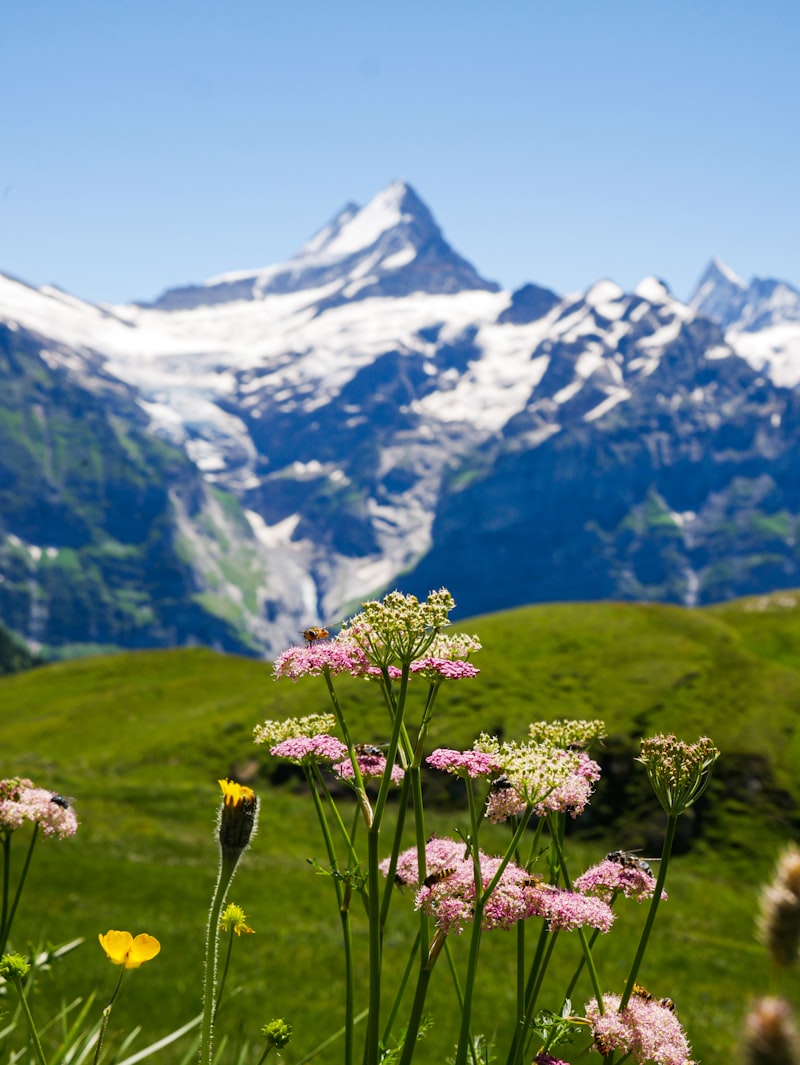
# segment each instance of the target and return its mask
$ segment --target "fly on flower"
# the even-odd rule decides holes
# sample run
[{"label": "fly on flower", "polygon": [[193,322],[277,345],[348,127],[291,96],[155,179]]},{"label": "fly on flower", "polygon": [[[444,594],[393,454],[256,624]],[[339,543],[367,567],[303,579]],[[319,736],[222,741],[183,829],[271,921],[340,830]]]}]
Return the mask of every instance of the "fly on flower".
[{"label": "fly on flower", "polygon": [[423,881],[423,886],[429,888],[452,876],[457,870],[453,867],[441,869],[426,876]]},{"label": "fly on flower", "polygon": [[[638,857],[631,852],[620,850],[616,850],[606,854],[606,860],[613,862],[626,869],[637,869],[651,876],[653,875],[652,869],[647,860]],[[650,861],[656,861],[660,859],[654,858]]]},{"label": "fly on flower", "polygon": [[60,794],[55,793],[51,795],[50,802],[65,810],[69,809],[75,800],[71,797],[66,797]]},{"label": "fly on flower", "polygon": [[375,757],[383,755],[383,749],[388,748],[389,744],[384,744],[383,747],[377,745],[364,743],[355,744],[354,750],[357,755]]},{"label": "fly on flower", "polygon": [[317,641],[327,638],[331,635],[326,627],[320,627],[312,626],[300,631],[308,646],[312,645]]}]

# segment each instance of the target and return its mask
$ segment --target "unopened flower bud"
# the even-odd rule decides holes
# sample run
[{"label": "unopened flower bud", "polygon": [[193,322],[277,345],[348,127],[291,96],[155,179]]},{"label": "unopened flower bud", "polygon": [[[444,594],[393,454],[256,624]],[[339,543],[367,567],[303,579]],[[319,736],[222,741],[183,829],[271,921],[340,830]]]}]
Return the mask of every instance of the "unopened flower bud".
[{"label": "unopened flower bud", "polygon": [[287,1045],[290,1040],[292,1033],[292,1025],[282,1019],[274,1019],[262,1027],[261,1031],[267,1042],[268,1047],[272,1048],[281,1049]]},{"label": "unopened flower bud", "polygon": [[17,981],[22,979],[26,976],[30,969],[30,965],[23,956],[17,953],[4,954],[0,960],[0,976],[9,981]]},{"label": "unopened flower bud", "polygon": [[219,780],[224,799],[219,818],[219,843],[224,856],[237,858],[248,845],[256,823],[258,804],[254,791],[247,786],[228,780]]},{"label": "unopened flower bud", "polygon": [[655,793],[664,810],[669,814],[679,815],[691,806],[702,794],[710,782],[711,772],[720,752],[707,737],[702,737],[692,744],[679,740],[673,735],[659,735],[641,741],[641,754],[638,760],[644,765]]}]

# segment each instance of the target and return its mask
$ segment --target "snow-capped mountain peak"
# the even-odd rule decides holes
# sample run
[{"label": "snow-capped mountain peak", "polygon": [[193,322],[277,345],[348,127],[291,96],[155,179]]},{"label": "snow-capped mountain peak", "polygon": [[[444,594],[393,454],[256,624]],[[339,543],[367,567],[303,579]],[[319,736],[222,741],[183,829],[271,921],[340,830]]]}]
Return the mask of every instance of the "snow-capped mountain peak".
[{"label": "snow-capped mountain peak", "polygon": [[696,287],[689,304],[696,312],[717,322],[725,328],[737,317],[746,297],[747,285],[734,271],[719,259],[714,257],[707,266]]},{"label": "snow-capped mountain peak", "polygon": [[498,291],[499,286],[480,277],[471,264],[456,253],[445,240],[429,209],[406,180],[393,181],[361,208],[349,202],[335,217],[304,244],[296,256],[284,263],[258,270],[221,274],[202,285],[166,291],[153,306],[161,310],[176,310],[243,299],[262,299],[269,295],[325,289],[324,306],[329,307],[343,301],[378,296],[402,297],[412,293],[447,294],[468,290]]}]

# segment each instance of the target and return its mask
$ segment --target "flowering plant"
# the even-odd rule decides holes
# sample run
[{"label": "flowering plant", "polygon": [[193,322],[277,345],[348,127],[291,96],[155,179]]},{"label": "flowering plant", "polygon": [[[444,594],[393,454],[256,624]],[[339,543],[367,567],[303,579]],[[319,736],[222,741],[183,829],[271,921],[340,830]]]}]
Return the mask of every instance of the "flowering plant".
[{"label": "flowering plant", "polygon": [[[395,592],[369,603],[331,639],[327,630],[308,630],[306,646],[291,647],[276,659],[276,679],[320,678],[327,688],[333,713],[260,724],[254,731],[254,741],[302,769],[321,830],[344,942],[343,1065],[355,1062],[357,1023],[365,1017],[362,1056],[365,1065],[388,1061],[410,1065],[426,1028],[426,996],[440,955],[446,954],[461,1008],[454,1032],[454,1065],[475,1064],[487,1048],[471,1025],[482,937],[496,930],[514,930],[517,944],[516,1007],[505,1050],[507,1064],[562,1061],[555,1055],[576,1040],[612,1060],[615,1053],[660,1065],[690,1065],[689,1044],[670,999],[654,997],[636,981],[660,903],[668,897],[664,887],[677,819],[703,792],[718,752],[705,737],[692,746],[668,736],[643,742],[641,760],[667,815],[667,828],[657,876],[645,861],[617,850],[573,880],[564,848],[565,822],[583,813],[601,772],[589,749],[605,735],[602,721],[535,722],[524,739],[507,741],[481,733],[469,750],[427,749],[429,726],[442,685],[473,680],[480,674],[470,657],[481,649],[477,637],[445,634],[454,600],[444,588],[423,601]],[[647,919],[622,992],[604,990],[592,948],[613,927],[617,899],[649,903]],[[453,837],[431,836],[426,827],[422,771],[444,773],[462,780],[468,807],[468,827]],[[385,1004],[383,948],[398,889],[412,894],[419,926],[400,985],[389,1008]],[[335,685],[342,673],[377,684],[386,715],[371,737],[356,737]],[[562,995],[558,1017],[536,1008],[560,932],[577,937],[582,959]],[[358,1013],[354,979],[359,963],[353,899],[360,898],[366,918],[366,961],[369,977],[366,1008]],[[358,824],[346,816],[337,779],[354,792],[366,834],[366,846],[361,845]],[[487,823],[508,825],[503,852],[491,853],[482,843]],[[449,944],[458,935],[469,939],[465,971],[458,975]],[[584,971],[592,991],[583,1011],[573,1011],[572,996]],[[399,790],[395,819],[386,815],[391,792]],[[413,818],[412,846],[405,845],[407,815]],[[537,943],[532,951],[525,938],[531,924]],[[420,686],[421,701],[413,703],[413,690]]]},{"label": "flowering plant", "polygon": [[[275,662],[275,678],[297,682],[311,677],[327,691],[331,711],[258,724],[253,740],[303,774],[320,829],[326,858],[310,864],[327,877],[340,922],[343,951],[343,1026],[318,1047],[301,1048],[303,1063],[332,1052],[347,1065],[410,1065],[430,1024],[427,995],[434,979],[453,979],[459,1006],[451,1031],[455,1065],[479,1065],[500,1054],[508,1064],[570,1065],[590,1051],[606,1058],[664,1065],[691,1065],[689,1043],[672,1000],[649,993],[638,979],[659,906],[668,898],[665,885],[677,820],[704,792],[719,752],[706,737],[689,744],[669,735],[643,740],[640,760],[667,817],[664,844],[656,873],[645,860],[618,849],[575,875],[567,856],[566,826],[590,805],[601,767],[591,754],[606,732],[601,720],[533,722],[526,736],[507,738],[481,732],[465,750],[443,745],[430,751],[427,737],[442,688],[481,676],[472,659],[481,649],[477,637],[446,633],[454,600],[443,588],[422,601],[396,592],[369,603],[331,639],[327,629],[306,629],[306,644],[287,649]],[[256,833],[260,800],[248,783],[223,778],[215,833],[219,863],[206,930],[202,1008],[198,1017],[121,1065],[155,1054],[195,1027],[201,1065],[224,1061],[225,1040],[216,1041],[217,1021],[233,950],[253,932],[240,905],[226,901],[233,878]],[[100,1060],[112,1006],[126,974],[156,958],[162,947],[154,935],[112,930],[98,936],[101,948],[119,971],[115,989],[98,1024],[48,1064],[24,993],[32,965],[20,955],[6,953],[0,962],[0,979],[16,987],[39,1065]],[[0,783],[0,837],[5,861],[0,929],[7,940],[22,886],[12,893],[8,874],[11,839],[26,822],[34,824],[23,879],[37,834],[62,838],[74,833],[77,822],[69,800],[17,779]],[[513,1014],[489,1044],[475,1029],[473,1007],[486,974],[480,964],[483,937],[510,934],[516,944]],[[642,931],[623,986],[607,986],[594,952],[599,937],[608,935],[634,901],[648,908]],[[795,959],[797,936],[788,951],[783,927],[799,928],[797,855],[787,858],[763,934]],[[467,800],[463,823],[444,834],[431,833],[422,775],[438,773],[459,789]],[[397,907],[405,907],[417,926],[400,979],[389,986],[384,951]],[[344,673],[373,690],[382,711],[370,718],[371,735],[357,735],[337,682]],[[563,987],[556,987],[557,1012],[542,1009],[543,989],[553,987],[551,962],[563,941],[571,939],[579,958]],[[276,1018],[261,1028],[261,1056],[282,1052],[292,1035],[292,1024]],[[368,974],[363,1002],[358,999],[358,976]],[[463,967],[456,963],[455,940],[462,942]]]}]

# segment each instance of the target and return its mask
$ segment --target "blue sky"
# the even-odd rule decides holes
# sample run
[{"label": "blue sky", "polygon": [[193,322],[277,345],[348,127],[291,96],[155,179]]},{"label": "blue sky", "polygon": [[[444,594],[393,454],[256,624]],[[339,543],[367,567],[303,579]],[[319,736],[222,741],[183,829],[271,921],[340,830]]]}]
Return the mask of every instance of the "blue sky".
[{"label": "blue sky", "polygon": [[404,3],[304,0],[4,0],[0,10],[0,270],[35,284],[54,283],[86,300],[115,302],[152,298],[167,287],[287,259],[347,201],[365,202],[393,179],[406,178],[428,204],[450,243],[485,275],[510,288],[533,280],[565,294],[608,276],[628,290],[644,275],[657,274],[685,299],[711,255],[717,255],[743,276],[776,276],[800,287],[800,62],[800,5],[792,1],[602,0],[408,0]]}]

